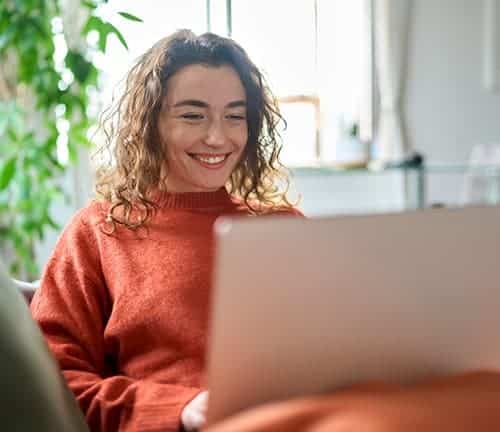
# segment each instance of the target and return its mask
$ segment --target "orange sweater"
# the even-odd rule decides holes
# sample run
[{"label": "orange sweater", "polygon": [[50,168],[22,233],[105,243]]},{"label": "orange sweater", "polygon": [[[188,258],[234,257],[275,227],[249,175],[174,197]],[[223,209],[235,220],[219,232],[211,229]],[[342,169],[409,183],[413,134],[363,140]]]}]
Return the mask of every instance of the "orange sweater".
[{"label": "orange sweater", "polygon": [[105,218],[108,204],[94,202],[76,214],[61,236],[44,272],[41,285],[32,302],[32,313],[42,330],[93,431],[128,431],[154,432],[179,430],[181,409],[204,387],[204,362],[213,251],[212,226],[216,218],[222,214],[248,214],[246,207],[235,203],[224,189],[210,193],[163,194],[160,206],[147,228],[133,232],[120,226],[110,235]]}]

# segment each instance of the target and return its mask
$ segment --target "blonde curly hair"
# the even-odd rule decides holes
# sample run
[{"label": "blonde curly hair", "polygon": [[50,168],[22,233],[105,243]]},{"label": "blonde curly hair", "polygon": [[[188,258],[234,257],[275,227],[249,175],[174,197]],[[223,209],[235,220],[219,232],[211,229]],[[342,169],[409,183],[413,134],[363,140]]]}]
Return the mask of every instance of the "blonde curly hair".
[{"label": "blonde curly hair", "polygon": [[99,168],[97,173],[96,190],[98,196],[111,203],[107,220],[133,228],[143,225],[151,216],[156,206],[150,195],[153,190],[166,190],[166,178],[168,174],[168,162],[165,149],[161,144],[157,125],[162,103],[165,98],[168,80],[182,68],[194,64],[213,66],[228,65],[236,71],[245,89],[248,130],[248,140],[240,161],[232,173],[226,185],[228,193],[241,198],[251,213],[256,214],[271,210],[276,207],[293,207],[287,197],[290,182],[289,173],[280,162],[281,140],[277,128],[280,122],[286,123],[280,114],[276,100],[269,89],[262,74],[239,45],[232,40],[208,32],[199,36],[188,30],[180,30],[158,42],[139,58],[126,77],[124,93],[103,115],[101,125],[105,135],[105,145],[97,152],[108,152],[112,154],[111,162]]}]

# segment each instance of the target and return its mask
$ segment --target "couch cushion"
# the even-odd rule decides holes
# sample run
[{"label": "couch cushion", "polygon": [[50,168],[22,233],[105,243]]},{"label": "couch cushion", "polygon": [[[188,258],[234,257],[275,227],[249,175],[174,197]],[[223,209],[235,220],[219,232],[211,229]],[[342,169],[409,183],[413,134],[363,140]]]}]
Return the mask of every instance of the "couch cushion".
[{"label": "couch cushion", "polygon": [[30,312],[22,294],[33,292],[16,285],[7,276],[0,262],[0,345],[1,349],[0,362],[0,408],[1,430],[9,431],[68,432],[89,432],[84,417],[73,396],[67,387],[56,363],[50,352],[36,323],[32,320]]}]

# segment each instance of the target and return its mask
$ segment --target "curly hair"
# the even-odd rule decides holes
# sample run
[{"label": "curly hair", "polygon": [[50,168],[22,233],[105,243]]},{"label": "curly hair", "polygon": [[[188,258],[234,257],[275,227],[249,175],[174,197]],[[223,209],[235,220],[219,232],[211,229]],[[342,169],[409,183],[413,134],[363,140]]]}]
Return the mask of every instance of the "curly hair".
[{"label": "curly hair", "polygon": [[[226,188],[230,194],[241,199],[253,214],[269,211],[276,207],[292,207],[286,195],[290,186],[289,173],[279,160],[281,141],[277,128],[280,122],[286,123],[280,114],[276,99],[272,94],[263,75],[240,46],[232,40],[208,32],[199,36],[188,30],[180,30],[160,40],[139,58],[126,77],[124,93],[115,103],[103,113],[101,125],[105,135],[105,144],[98,152],[109,151],[112,155],[111,162],[99,168],[97,173],[96,188],[97,195],[112,203],[107,217],[108,222],[119,223],[131,228],[139,227],[147,221],[156,207],[149,194],[154,190],[166,190],[166,177],[168,173],[168,161],[165,149],[161,144],[157,125],[162,103],[166,95],[168,80],[182,68],[194,64],[201,64],[214,67],[228,65],[236,71],[245,90],[248,131],[248,140],[240,160],[227,181]],[[116,210],[120,208],[121,217],[117,217]]]}]

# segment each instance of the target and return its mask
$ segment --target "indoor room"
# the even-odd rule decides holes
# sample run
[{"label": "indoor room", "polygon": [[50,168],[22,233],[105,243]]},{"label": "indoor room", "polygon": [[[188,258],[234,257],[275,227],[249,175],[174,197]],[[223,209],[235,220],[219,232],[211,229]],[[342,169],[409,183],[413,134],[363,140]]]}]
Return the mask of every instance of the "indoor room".
[{"label": "indoor room", "polygon": [[[500,0],[1,0],[0,5],[0,282],[1,326],[7,328],[4,377],[13,386],[28,375],[21,397],[32,393],[33,414],[21,417],[9,392],[0,396],[16,430],[167,431],[391,431],[415,428],[432,431],[497,430],[500,416],[491,414],[500,399],[500,350],[491,348],[497,323],[499,271],[495,262],[500,235],[500,97]],[[353,406],[339,420],[331,413],[346,401]],[[366,396],[381,401],[365,411]],[[326,400],[301,399],[312,394]]]}]

